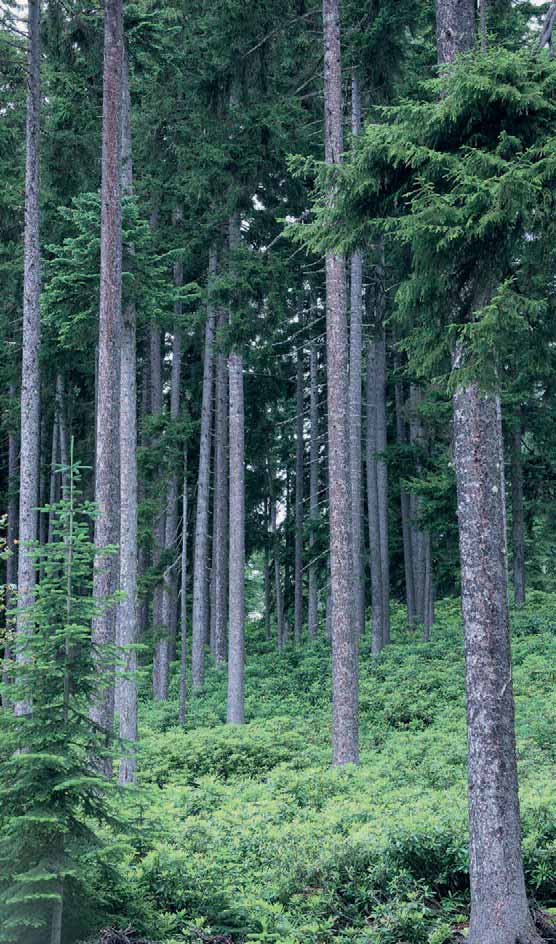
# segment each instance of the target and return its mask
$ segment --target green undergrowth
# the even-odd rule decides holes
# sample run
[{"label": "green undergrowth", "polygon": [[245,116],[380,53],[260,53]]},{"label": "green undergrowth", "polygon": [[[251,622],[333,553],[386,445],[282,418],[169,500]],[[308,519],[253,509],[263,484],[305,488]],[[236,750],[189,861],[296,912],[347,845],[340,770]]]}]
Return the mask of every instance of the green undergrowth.
[{"label": "green undergrowth", "polygon": [[[132,829],[114,889],[113,911],[157,942],[199,941],[194,927],[208,934],[228,934],[236,941],[317,944],[334,941],[343,944],[443,944],[451,939],[454,928],[465,925],[468,903],[465,768],[466,759],[463,654],[458,601],[439,603],[432,643],[425,645],[404,628],[402,610],[393,613],[394,642],[376,661],[368,653],[368,639],[362,645],[361,682],[361,766],[334,770],[330,765],[330,669],[328,648],[324,640],[278,656],[251,626],[248,649],[246,719],[244,727],[225,727],[225,677],[214,669],[209,670],[203,693],[190,699],[186,729],[176,727],[177,695],[166,705],[144,704],[141,723],[141,785],[125,811]],[[556,813],[554,778],[556,755],[556,595],[532,593],[526,609],[512,614],[514,675],[526,871],[531,896],[548,907],[556,906]]]}]

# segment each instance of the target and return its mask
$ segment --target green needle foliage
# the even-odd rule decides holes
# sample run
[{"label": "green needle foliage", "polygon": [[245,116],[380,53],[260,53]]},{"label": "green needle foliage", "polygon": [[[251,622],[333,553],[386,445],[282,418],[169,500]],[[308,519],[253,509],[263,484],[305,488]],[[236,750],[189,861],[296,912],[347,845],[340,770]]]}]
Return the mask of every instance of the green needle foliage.
[{"label": "green needle foliage", "polygon": [[[91,583],[95,552],[90,536],[95,507],[80,498],[77,486],[81,469],[74,463],[66,472],[68,482],[65,497],[51,508],[56,520],[53,542],[30,550],[44,574],[36,589],[34,603],[26,610],[27,632],[20,645],[11,683],[6,686],[10,701],[31,706],[26,715],[3,711],[0,751],[0,941],[21,944],[40,944],[66,896],[86,902],[88,891],[81,861],[99,847],[99,826],[112,819],[110,795],[113,788],[97,773],[91,761],[106,749],[103,739],[89,718],[88,707],[98,682],[90,639],[91,620],[98,611],[92,598]],[[114,659],[114,653],[104,652],[102,658]]]}]

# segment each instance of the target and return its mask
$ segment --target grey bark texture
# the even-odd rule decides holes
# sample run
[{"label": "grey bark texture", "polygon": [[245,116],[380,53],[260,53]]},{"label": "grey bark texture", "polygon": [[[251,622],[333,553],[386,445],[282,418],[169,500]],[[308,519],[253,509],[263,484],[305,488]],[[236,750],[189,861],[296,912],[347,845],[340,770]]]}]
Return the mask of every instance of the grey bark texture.
[{"label": "grey bark texture", "polygon": [[229,382],[229,587],[229,629],[227,719],[228,723],[240,724],[244,723],[244,629],[245,607],[244,591],[245,569],[245,512],[243,366],[240,354],[232,350],[228,360]]},{"label": "grey bark texture", "polygon": [[456,391],[454,398],[454,453],[457,483],[466,668],[470,845],[471,916],[469,940],[472,944],[525,944],[536,939],[528,906],[522,865],[509,626],[504,526],[504,498],[500,488],[500,440],[502,434],[496,398],[482,395],[476,383]]},{"label": "grey bark texture", "polygon": [[376,386],[377,364],[377,346],[375,341],[371,340],[368,345],[367,353],[366,402],[367,420],[366,455],[368,525],[372,604],[371,653],[378,656],[384,644],[384,617],[383,613],[384,599],[384,586],[382,576],[382,560],[380,534],[380,519],[378,481],[377,442],[377,407]]},{"label": "grey bark texture", "polygon": [[281,576],[281,561],[279,532],[277,524],[276,501],[273,492],[270,499],[270,524],[273,540],[274,573],[275,589],[276,634],[277,647],[280,651],[284,647],[286,636],[284,613],[284,607]]},{"label": "grey bark texture", "polygon": [[186,717],[187,681],[187,607],[188,572],[188,494],[187,471],[187,447],[184,452],[182,507],[182,533],[181,556],[181,582],[180,605],[180,670],[179,693],[179,723],[184,726]]},{"label": "grey bark texture", "polygon": [[[340,253],[328,252],[326,256],[326,325],[327,347],[330,539],[331,589],[333,601],[332,637],[333,712],[332,743],[334,764],[357,763],[359,759],[358,738],[358,641],[355,629],[353,590],[353,554],[351,520],[351,493],[349,475],[349,436],[348,357],[345,278],[345,259]],[[325,158],[328,165],[340,164],[343,148],[342,88],[339,9],[338,0],[323,0],[325,136]]]},{"label": "grey bark texture", "polygon": [[[350,470],[351,478],[354,599],[355,603],[355,626],[359,637],[364,631],[365,612],[363,518],[362,457],[361,447],[362,437],[362,324],[363,302],[363,258],[361,252],[355,251],[351,258],[350,303],[350,340],[349,363]],[[352,79],[352,135],[359,135],[361,128],[361,105],[359,84],[355,75]]]},{"label": "grey bark texture", "polygon": [[376,343],[375,378],[376,419],[377,477],[377,488],[382,586],[382,640],[384,646],[390,642],[390,628],[389,607],[390,589],[389,559],[388,508],[388,473],[386,456],[387,440],[386,396],[386,342],[384,329],[382,325],[379,337]]},{"label": "grey bark texture", "polygon": [[[12,610],[17,581],[17,547],[16,543],[18,528],[18,437],[11,426],[8,433],[8,500],[6,546],[6,550],[10,552],[6,562],[6,581],[4,601],[8,634],[4,648],[4,660],[2,672],[2,681],[5,686],[9,683],[9,668],[12,655],[13,643],[11,636],[14,626],[14,615]],[[15,384],[11,383],[8,390],[9,403],[14,404],[16,400],[16,391]],[[2,695],[2,704],[5,708],[9,702],[8,696],[5,689]]]},{"label": "grey bark texture", "polygon": [[303,623],[303,551],[304,529],[304,379],[303,348],[299,346],[297,354],[296,391],[296,466],[295,489],[295,572],[294,637],[297,645],[301,642]]},{"label": "grey bark texture", "polygon": [[264,547],[264,560],[263,571],[264,593],[264,632],[266,641],[270,641],[271,637],[271,578],[270,574],[269,519],[268,500],[265,498],[264,515],[265,530]]},{"label": "grey bark texture", "polygon": [[[400,509],[402,529],[407,615],[408,625],[414,628],[416,619],[412,548],[410,516],[410,497],[404,489],[400,486]],[[402,383],[396,383],[395,388],[396,422],[396,437],[398,447],[403,447],[408,440],[404,413],[405,409],[403,387]]]},{"label": "grey bark texture", "polygon": [[[192,660],[192,684],[194,689],[202,688],[204,678],[206,630],[208,611],[208,581],[209,511],[210,488],[211,426],[214,362],[214,349],[216,313],[213,305],[209,298],[205,331],[199,462],[196,515],[193,560]],[[210,255],[209,266],[209,294],[210,283],[216,272],[216,252],[213,248]]]},{"label": "grey bark texture", "polygon": [[512,519],[513,570],[514,600],[516,606],[521,606],[525,604],[525,528],[524,501],[524,485],[522,451],[522,422],[520,414],[514,419],[512,428],[511,479]]},{"label": "grey bark texture", "polygon": [[[119,783],[124,785],[135,781],[137,766],[135,748],[138,733],[137,724],[137,652],[133,647],[138,643],[138,606],[137,591],[138,569],[137,515],[138,499],[137,470],[137,391],[136,368],[136,310],[134,301],[128,300],[123,309],[120,360],[120,532],[119,540],[120,590],[125,595],[118,607],[117,644],[122,648],[121,659],[123,671],[117,683],[116,701],[119,714],[119,735],[123,744],[123,753],[119,767]],[[124,196],[131,196],[133,191],[131,123],[131,108],[127,54],[124,49],[122,81],[122,190]],[[133,246],[127,248],[130,264],[133,258]]]},{"label": "grey bark texture", "polygon": [[60,455],[60,463],[62,466],[61,476],[62,488],[62,493],[65,498],[68,493],[69,475],[68,471],[69,461],[69,437],[67,419],[65,387],[64,378],[62,374],[58,373],[56,379],[56,408],[58,416]]},{"label": "grey bark texture", "polygon": [[[213,562],[215,587],[214,592],[214,653],[217,666],[223,666],[226,661],[227,641],[228,605],[228,381],[226,357],[222,349],[221,338],[216,357],[215,399],[216,401],[215,416],[214,487],[213,531]],[[227,316],[225,311],[220,311],[218,318],[218,328],[222,333],[226,325]]]},{"label": "grey bark texture", "polygon": [[[98,380],[95,471],[95,499],[97,506],[97,517],[95,521],[95,545],[99,553],[95,563],[92,594],[99,604],[115,591],[118,576],[116,556],[102,553],[103,549],[118,542],[119,534],[117,515],[119,496],[119,471],[117,462],[119,431],[119,367],[121,324],[121,123],[123,44],[123,23],[122,0],[106,0],[104,19],[104,54],[103,87],[100,287]],[[115,644],[115,606],[104,610],[93,622],[92,641],[98,654],[99,688],[92,706],[92,718],[110,737],[113,733],[114,713],[114,671],[106,660],[106,647]],[[111,772],[111,763],[105,762],[106,774]]]},{"label": "grey bark texture", "polygon": [[310,351],[310,522],[311,526],[309,555],[310,553],[308,600],[308,630],[310,638],[315,638],[318,631],[318,602],[317,563],[314,559],[315,555],[316,539],[315,530],[318,524],[319,511],[318,500],[319,458],[319,420],[318,397],[318,360],[316,342],[311,340]]},{"label": "grey bark texture", "polygon": [[[411,495],[410,500],[411,533],[412,547],[413,577],[415,600],[415,614],[417,623],[421,626],[425,637],[430,634],[430,624],[426,622],[430,612],[428,608],[428,601],[430,594],[430,584],[432,580],[431,566],[427,569],[427,553],[430,559],[430,535],[420,527],[419,518],[422,511],[422,498],[417,495]],[[422,400],[422,390],[412,383],[410,390],[410,440],[417,451],[417,472],[421,470],[421,458],[420,453],[425,449],[426,436],[420,412],[420,407]]]},{"label": "grey bark texture", "polygon": [[[162,344],[160,325],[153,321],[149,328],[150,384],[150,410],[153,417],[160,416],[163,411]],[[152,621],[155,643],[153,662],[153,696],[155,700],[162,700],[164,696],[164,669],[161,673],[161,648],[160,643],[164,634],[162,607],[163,586],[160,578],[153,588],[152,609]],[[152,562],[154,567],[158,568],[161,561],[165,537],[165,517],[162,496],[158,500],[158,509],[153,526],[153,539]]]},{"label": "grey bark texture", "polygon": [[59,453],[59,419],[58,404],[56,401],[52,428],[51,449],[50,474],[49,479],[49,500],[50,510],[48,514],[48,521],[47,540],[49,544],[53,541],[54,533],[55,514],[53,507],[56,503],[59,497],[57,468]]},{"label": "grey bark texture", "polygon": [[[36,579],[35,563],[28,552],[28,543],[36,540],[38,523],[37,511],[40,469],[40,294],[40,114],[41,92],[40,69],[40,0],[28,0],[28,34],[25,180],[24,259],[22,356],[20,400],[21,404],[20,436],[18,591],[17,635],[22,642],[29,626],[25,610],[32,602]],[[16,703],[15,714],[26,714],[31,709],[27,703]],[[19,646],[15,657],[20,662],[25,656]]]},{"label": "grey bark texture", "polygon": [[[456,475],[460,545],[463,620],[465,648],[468,739],[468,783],[471,909],[468,944],[532,944],[539,941],[528,907],[522,862],[509,627],[505,519],[505,495],[503,487],[502,436],[499,398],[483,394],[476,383],[469,382],[454,393],[454,459]],[[437,34],[439,63],[451,62],[457,53],[472,48],[475,36],[475,0],[437,0]],[[456,368],[465,362],[465,350],[461,345],[453,359]],[[482,305],[489,296],[477,289],[475,305]]]}]

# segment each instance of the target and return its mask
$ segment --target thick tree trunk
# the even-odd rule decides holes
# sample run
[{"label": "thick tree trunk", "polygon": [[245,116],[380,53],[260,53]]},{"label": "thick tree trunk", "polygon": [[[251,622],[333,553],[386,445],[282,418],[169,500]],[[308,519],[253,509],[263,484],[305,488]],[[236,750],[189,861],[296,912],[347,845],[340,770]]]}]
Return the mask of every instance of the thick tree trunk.
[{"label": "thick tree trunk", "polygon": [[[194,689],[202,688],[204,678],[206,630],[208,610],[208,573],[207,566],[208,556],[211,441],[210,440],[214,365],[215,309],[209,299],[205,333],[199,464],[193,568],[192,656],[192,684]],[[216,272],[216,252],[213,248],[210,255],[209,270],[209,284]]]},{"label": "thick tree trunk", "polygon": [[[138,609],[137,590],[138,568],[137,523],[137,393],[136,370],[136,304],[129,299],[123,309],[120,361],[120,522],[120,589],[125,595],[119,605],[117,635],[118,646],[122,648],[122,674],[117,684],[117,705],[119,713],[119,734],[124,747],[119,769],[119,781],[121,785],[136,781],[135,743],[137,739],[137,653],[134,647],[138,641]],[[124,50],[122,81],[122,189],[124,195],[131,196],[133,189],[131,122],[131,109],[127,55]],[[133,247],[128,247],[129,261],[133,260]]]},{"label": "thick tree trunk", "polygon": [[184,726],[186,718],[187,676],[187,579],[188,557],[187,551],[188,533],[188,495],[187,472],[187,446],[184,450],[183,484],[182,507],[182,534],[181,557],[181,585],[180,608],[180,672],[179,695],[179,724]]},{"label": "thick tree trunk", "polygon": [[[25,611],[32,602],[36,579],[35,562],[28,552],[28,543],[36,540],[38,522],[37,511],[40,468],[40,255],[39,231],[40,219],[40,152],[40,104],[41,100],[40,77],[40,0],[28,0],[27,101],[26,126],[24,264],[20,446],[18,581],[18,600],[17,633],[22,642],[28,628],[28,618]],[[21,702],[15,705],[15,714],[26,714],[30,709],[29,704]],[[17,661],[25,659],[23,648],[18,648]]]},{"label": "thick tree trunk", "polygon": [[319,515],[318,496],[319,465],[318,394],[318,363],[316,342],[312,341],[310,347],[310,522],[311,526],[310,541],[309,587],[308,592],[308,630],[310,638],[315,638],[318,631],[318,602],[317,563],[315,559],[316,538],[315,531],[317,527]]},{"label": "thick tree trunk", "polygon": [[244,723],[244,637],[245,521],[244,454],[244,423],[243,370],[242,357],[233,350],[228,358],[229,384],[229,538],[229,633],[228,668],[227,723]]},{"label": "thick tree trunk", "polygon": [[[216,359],[215,397],[216,401],[215,424],[213,541],[213,561],[215,586],[214,601],[214,653],[217,666],[223,666],[226,661],[228,612],[227,608],[228,596],[228,382],[226,358],[221,348],[221,339],[219,339],[219,348]],[[227,317],[225,311],[220,311],[218,318],[218,326],[220,333],[225,329]]]},{"label": "thick tree trunk", "polygon": [[[95,545],[99,552],[94,568],[93,595],[99,604],[114,592],[117,583],[117,557],[101,553],[103,548],[117,544],[119,537],[117,515],[119,495],[119,471],[117,462],[119,430],[119,370],[121,319],[121,129],[123,25],[122,0],[105,0],[102,145],[101,246],[98,383],[95,472],[95,497],[98,513],[95,523]],[[114,711],[114,670],[106,656],[106,647],[115,644],[115,606],[104,610],[93,622],[92,641],[95,648],[99,677],[98,692],[92,704],[92,717],[110,738],[113,733]],[[111,771],[111,762],[104,765],[108,775]]]},{"label": "thick tree trunk", "polygon": [[[404,489],[400,486],[400,511],[401,517],[406,595],[407,617],[408,624],[412,629],[415,625],[415,595],[413,573],[413,565],[411,531],[410,498]],[[401,383],[396,383],[395,388],[396,418],[396,435],[398,447],[404,446],[407,441],[406,428],[404,417],[404,403],[403,388]]]},{"label": "thick tree trunk", "polygon": [[295,496],[295,598],[294,621],[294,637],[297,645],[301,640],[303,621],[303,565],[304,499],[304,384],[303,349],[299,347],[297,353],[296,398],[296,473]]},{"label": "thick tree trunk", "polygon": [[[456,475],[460,537],[462,600],[466,664],[471,910],[468,944],[530,944],[538,940],[527,903],[522,861],[509,630],[505,519],[505,494],[503,486],[502,437],[499,400],[492,395],[484,396],[476,383],[468,383],[454,394],[454,459]],[[437,35],[439,63],[451,62],[459,52],[473,47],[475,36],[475,0],[437,0]],[[465,362],[465,351],[461,346],[455,357],[455,369]]]},{"label": "thick tree trunk", "polygon": [[475,383],[455,392],[454,401],[454,451],[458,496],[463,610],[466,662],[470,843],[471,921],[469,939],[472,944],[526,944],[534,939],[523,874],[514,727],[514,709],[510,648],[504,526],[504,496],[500,488],[500,440],[502,435],[496,398],[482,394]]},{"label": "thick tree trunk", "polygon": [[367,496],[372,607],[371,650],[373,655],[379,655],[384,643],[384,627],[383,604],[384,585],[382,577],[382,560],[380,534],[380,526],[377,449],[377,408],[376,385],[377,363],[377,343],[370,340],[367,351],[367,376],[366,380],[367,406],[366,467],[367,477]]},{"label": "thick tree trunk", "polygon": [[[349,407],[350,415],[350,461],[352,513],[353,565],[354,597],[355,603],[355,625],[358,636],[364,632],[365,605],[364,580],[362,457],[361,451],[362,427],[362,397],[361,393],[362,379],[362,322],[363,300],[363,258],[361,252],[357,251],[351,257],[350,307]],[[353,76],[352,81],[352,132],[355,137],[361,133],[361,105],[358,79]]]},{"label": "thick tree trunk", "polygon": [[[326,289],[328,405],[329,475],[331,582],[333,601],[332,639],[333,707],[333,724],[332,739],[334,764],[357,763],[359,759],[358,740],[358,641],[355,629],[353,591],[353,554],[351,520],[351,494],[349,474],[349,420],[347,326],[345,288],[345,261],[341,254],[330,252],[326,254]],[[335,165],[340,163],[343,149],[342,116],[342,88],[339,15],[338,0],[323,0],[324,51],[325,145],[326,164]]]},{"label": "thick tree trunk", "polygon": [[522,606],[525,602],[525,530],[523,469],[521,445],[522,435],[522,427],[521,416],[514,418],[512,433],[511,479],[512,511],[513,576],[514,590],[514,601],[516,606]]}]

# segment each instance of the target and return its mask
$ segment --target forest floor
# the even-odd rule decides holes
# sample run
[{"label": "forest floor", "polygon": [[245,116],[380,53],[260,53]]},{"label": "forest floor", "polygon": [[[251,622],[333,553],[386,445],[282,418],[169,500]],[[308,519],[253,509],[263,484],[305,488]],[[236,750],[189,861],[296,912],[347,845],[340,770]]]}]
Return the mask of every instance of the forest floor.
[{"label": "forest floor", "polygon": [[[468,893],[465,774],[466,752],[463,651],[458,600],[439,603],[432,642],[424,645],[404,628],[402,609],[393,612],[393,644],[375,661],[368,653],[368,640],[363,641],[360,692],[361,722],[361,766],[334,770],[330,765],[330,671],[328,646],[322,641],[277,655],[256,625],[250,628],[246,682],[246,726],[225,727],[225,677],[210,669],[203,694],[191,698],[186,730],[177,728],[177,690],[169,704],[144,704],[141,723],[141,789],[126,813],[128,824],[138,826],[134,840],[125,842],[109,905],[120,918],[157,942],[240,941],[292,944],[399,944],[440,944],[461,938],[467,923]],[[532,592],[527,607],[512,614],[514,680],[526,875],[531,898],[547,909],[556,907],[556,596]]]}]

